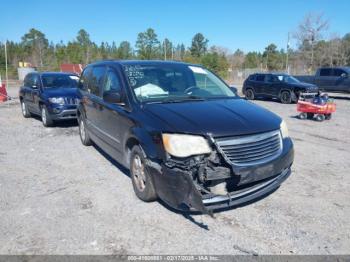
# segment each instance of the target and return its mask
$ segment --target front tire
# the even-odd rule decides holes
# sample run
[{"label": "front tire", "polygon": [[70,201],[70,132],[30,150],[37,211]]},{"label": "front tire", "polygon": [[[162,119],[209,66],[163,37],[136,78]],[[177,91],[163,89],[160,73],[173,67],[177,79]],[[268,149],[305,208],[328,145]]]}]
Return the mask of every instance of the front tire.
[{"label": "front tire", "polygon": [[250,88],[246,90],[245,95],[246,99],[249,100],[254,100],[255,98],[255,94],[253,90],[253,89]]},{"label": "front tire", "polygon": [[317,121],[321,122],[325,120],[325,115],[321,114],[317,114],[315,118]]},{"label": "front tire", "polygon": [[281,103],[286,104],[290,104],[292,101],[292,97],[291,92],[287,91],[283,91],[280,96],[280,99]]},{"label": "front tire", "polygon": [[83,145],[88,146],[92,145],[92,141],[86,128],[86,123],[82,116],[80,115],[78,119],[79,127],[79,134],[81,141]]},{"label": "front tire", "polygon": [[29,111],[27,106],[23,100],[21,102],[21,108],[22,114],[24,118],[28,118],[31,117],[31,113]]},{"label": "front tire", "polygon": [[45,105],[42,105],[41,110],[41,114],[42,122],[45,127],[49,127],[53,126],[53,121],[50,114],[49,113]]},{"label": "front tire", "polygon": [[157,194],[156,194],[152,180],[146,166],[146,157],[142,150],[139,146],[134,146],[132,149],[130,159],[130,170],[133,187],[134,191],[138,198],[146,202],[150,202],[157,199]]}]

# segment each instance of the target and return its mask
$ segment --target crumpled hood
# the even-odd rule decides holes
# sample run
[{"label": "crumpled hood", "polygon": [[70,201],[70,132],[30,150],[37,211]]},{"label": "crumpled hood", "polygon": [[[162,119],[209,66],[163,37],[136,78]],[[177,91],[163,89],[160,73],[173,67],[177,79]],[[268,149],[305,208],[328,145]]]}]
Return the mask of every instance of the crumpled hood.
[{"label": "crumpled hood", "polygon": [[43,93],[48,97],[76,97],[78,96],[77,89],[78,88],[44,88]]},{"label": "crumpled hood", "polygon": [[205,135],[210,134],[214,137],[242,135],[258,133],[279,129],[281,121],[281,118],[269,111],[257,105],[242,99],[219,99],[221,100],[201,101],[196,101],[176,103],[152,104],[146,104],[143,109],[156,117],[166,124],[164,131]]}]

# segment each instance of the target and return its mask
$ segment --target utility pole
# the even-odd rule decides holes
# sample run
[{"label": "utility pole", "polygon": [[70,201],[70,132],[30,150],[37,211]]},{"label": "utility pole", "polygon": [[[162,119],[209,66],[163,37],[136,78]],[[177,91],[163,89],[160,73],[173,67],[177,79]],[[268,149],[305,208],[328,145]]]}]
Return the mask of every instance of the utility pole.
[{"label": "utility pole", "polygon": [[167,55],[166,52],[167,54],[166,50],[167,52],[166,47],[166,43],[165,38],[163,42],[164,48],[164,60],[167,60]]},{"label": "utility pole", "polygon": [[6,83],[7,88],[8,86],[8,67],[7,52],[7,39],[5,42],[4,48],[5,46],[5,71]]},{"label": "utility pole", "polygon": [[286,55],[286,70],[288,74],[290,73],[289,70],[289,49],[290,43],[289,45],[290,37],[290,33],[288,32],[287,44]]}]

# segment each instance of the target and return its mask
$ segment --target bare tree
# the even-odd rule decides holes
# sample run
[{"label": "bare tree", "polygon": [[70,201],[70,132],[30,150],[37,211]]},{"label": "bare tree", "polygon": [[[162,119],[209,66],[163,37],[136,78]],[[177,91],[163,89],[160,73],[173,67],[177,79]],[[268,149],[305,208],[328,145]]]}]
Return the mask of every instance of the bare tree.
[{"label": "bare tree", "polygon": [[329,25],[329,21],[325,19],[322,13],[308,13],[301,22],[298,27],[297,32],[295,32],[294,36],[299,42],[299,47],[303,52],[305,57],[310,58],[310,67],[312,71],[314,68],[314,51],[316,43],[323,39],[323,33],[328,30]]}]

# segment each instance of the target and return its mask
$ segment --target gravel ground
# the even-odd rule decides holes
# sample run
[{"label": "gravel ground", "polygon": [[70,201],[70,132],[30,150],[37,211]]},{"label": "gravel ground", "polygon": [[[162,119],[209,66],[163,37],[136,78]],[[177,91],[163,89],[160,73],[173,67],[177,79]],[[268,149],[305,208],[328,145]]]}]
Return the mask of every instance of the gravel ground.
[{"label": "gravel ground", "polygon": [[[53,128],[44,128],[38,118],[25,119],[21,116],[19,104],[13,101],[8,105],[0,104],[0,254],[260,254],[350,254],[350,192],[350,162],[350,119],[350,97],[342,96],[336,99],[338,109],[332,120],[321,123],[313,121],[296,119],[295,105],[285,105],[272,101],[254,101],[282,116],[288,122],[290,134],[295,144],[295,161],[292,175],[277,191],[263,199],[245,206],[216,213],[215,219],[204,215],[185,216],[171,210],[160,202],[144,203],[136,198],[127,172],[94,147],[83,147],[79,139],[76,122],[65,123]],[[16,94],[17,90],[10,90],[10,94]]]}]

